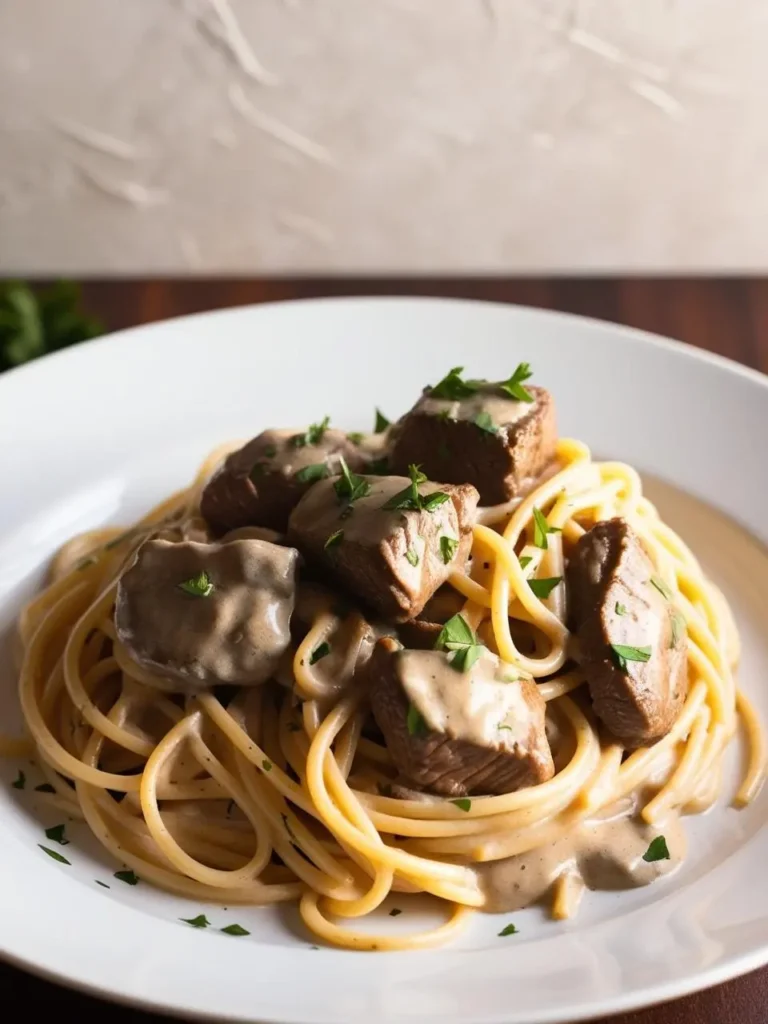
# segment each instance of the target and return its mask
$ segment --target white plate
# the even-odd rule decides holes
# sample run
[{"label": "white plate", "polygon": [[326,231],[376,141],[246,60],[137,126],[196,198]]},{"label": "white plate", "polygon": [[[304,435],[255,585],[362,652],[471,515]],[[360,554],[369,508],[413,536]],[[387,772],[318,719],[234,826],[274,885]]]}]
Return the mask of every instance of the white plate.
[{"label": "white plate", "polygon": [[[8,628],[23,597],[33,591],[49,553],[74,532],[105,522],[127,522],[190,477],[203,453],[226,438],[246,437],[269,425],[304,424],[331,413],[335,423],[352,430],[371,426],[374,403],[395,417],[451,366],[466,365],[471,375],[502,379],[523,359],[557,398],[562,434],[583,438],[598,454],[621,458],[670,485],[648,485],[662,512],[693,546],[733,604],[745,641],[740,680],[768,721],[768,556],[768,488],[762,448],[768,433],[768,379],[727,361],[615,325],[503,306],[428,300],[340,300],[246,308],[162,323],[108,337],[0,377],[0,630]],[[767,793],[743,813],[721,806],[703,819],[690,819],[691,857],[679,874],[646,889],[618,894],[590,894],[576,920],[566,924],[549,923],[538,909],[513,915],[520,934],[499,939],[500,919],[478,914],[456,946],[434,952],[370,954],[313,948],[293,909],[205,910],[216,924],[240,921],[253,935],[238,940],[178,923],[205,908],[150,889],[124,885],[81,827],[72,825],[71,867],[54,863],[37,848],[43,831],[32,787],[38,780],[29,766],[26,791],[8,786],[20,765],[2,765],[0,772],[0,953],[12,961],[93,992],[164,1010],[244,1021],[346,1024],[415,1021],[527,1024],[572,1021],[664,1000],[723,980],[768,962]],[[7,648],[0,662],[0,722],[16,721],[12,672]],[[391,927],[413,928],[420,915],[402,914]]]}]

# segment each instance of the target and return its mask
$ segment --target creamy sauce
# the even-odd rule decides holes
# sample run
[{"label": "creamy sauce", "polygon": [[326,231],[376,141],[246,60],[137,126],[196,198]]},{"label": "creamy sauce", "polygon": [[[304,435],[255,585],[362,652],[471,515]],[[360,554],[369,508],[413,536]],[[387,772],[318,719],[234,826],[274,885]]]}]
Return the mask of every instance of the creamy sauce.
[{"label": "creamy sauce", "polygon": [[[577,874],[591,890],[619,890],[644,886],[676,870],[686,855],[687,839],[679,819],[671,818],[661,827],[648,825],[635,816],[621,815],[576,825],[567,835],[548,846],[501,860],[486,863],[473,868],[486,899],[485,909],[491,912],[503,912],[521,909],[544,898],[557,878],[565,872]],[[643,859],[652,841],[660,834],[665,837],[671,859],[648,862]]]},{"label": "creamy sauce", "polygon": [[485,651],[468,672],[461,673],[452,668],[448,656],[441,652],[403,650],[396,655],[397,671],[408,700],[420,713],[429,727],[452,738],[499,750],[528,749],[532,733],[543,726],[545,705],[531,680],[520,680],[516,670],[503,664],[492,652]]},{"label": "creamy sauce", "polygon": [[473,421],[482,413],[487,414],[494,425],[501,430],[516,423],[525,417],[536,407],[536,403],[519,402],[491,386],[478,391],[472,395],[459,400],[453,400],[433,397],[428,392],[418,401],[413,411],[430,415],[441,415],[453,420],[464,420]]},{"label": "creamy sauce", "polygon": [[360,468],[363,460],[368,458],[362,451],[358,451],[343,431],[327,428],[319,440],[312,444],[296,445],[295,438],[305,436],[307,430],[291,429],[274,429],[265,431],[246,446],[238,455],[242,461],[249,463],[248,470],[252,466],[263,466],[265,472],[279,472],[290,478],[301,470],[313,465],[323,464],[331,475],[340,473],[340,456],[344,457],[352,469]]},{"label": "creamy sauce", "polygon": [[[229,543],[203,544],[192,542],[171,543],[163,540],[145,543],[119,581],[115,615],[117,636],[137,663],[165,678],[169,691],[193,693],[218,683],[254,685],[271,677],[291,640],[290,621],[294,605],[298,551],[259,540],[240,540]],[[198,578],[204,571],[213,588],[207,596],[185,593],[179,584]]]}]

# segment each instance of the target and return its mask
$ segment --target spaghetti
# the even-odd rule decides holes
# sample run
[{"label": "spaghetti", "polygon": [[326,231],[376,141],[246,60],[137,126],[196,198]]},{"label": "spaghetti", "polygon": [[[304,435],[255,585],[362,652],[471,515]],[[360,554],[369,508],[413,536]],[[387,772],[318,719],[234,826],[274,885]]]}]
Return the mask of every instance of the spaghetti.
[{"label": "spaghetti", "polygon": [[[738,634],[723,597],[705,577],[694,556],[642,495],[638,474],[624,463],[594,462],[583,443],[561,439],[557,449],[559,471],[517,503],[484,511],[474,530],[471,568],[451,575],[449,584],[465,598],[464,617],[499,657],[538,681],[559,740],[553,779],[515,792],[458,802],[424,795],[411,799],[390,793],[395,772],[385,747],[365,734],[368,696],[352,679],[362,635],[359,612],[343,616],[320,600],[308,633],[295,650],[291,684],[240,689],[227,703],[214,689],[182,700],[158,689],[117,640],[113,619],[117,577],[143,540],[161,530],[174,534],[198,514],[201,489],[222,452],[212,454],[189,489],[172,496],[126,533],[106,528],[75,538],[54,557],[48,587],[23,609],[18,623],[24,658],[18,686],[28,748],[54,791],[47,799],[71,816],[84,820],[105,849],[147,881],[184,897],[233,904],[260,904],[297,900],[309,931],[335,945],[355,949],[416,949],[450,941],[462,927],[469,911],[489,905],[477,866],[551,847],[580,824],[631,797],[642,821],[654,826],[678,814],[704,810],[719,794],[722,757],[743,720],[750,751],[747,770],[734,801],[742,806],[754,798],[766,773],[766,746],[755,712],[732,678],[739,651]],[[530,578],[563,576],[568,550],[595,522],[620,515],[635,529],[686,623],[689,689],[683,709],[669,734],[654,746],[627,752],[617,743],[604,741],[579,694],[585,674],[568,666],[567,597],[564,586],[542,601],[528,585]],[[373,912],[392,893],[428,893],[447,903],[444,925],[412,935],[373,934],[344,923]],[[585,888],[579,877],[564,869],[554,884],[553,917],[572,915]],[[309,655],[331,635],[345,637],[344,657],[313,665]],[[543,513],[552,532],[546,551],[532,543],[534,509]],[[0,751],[18,757],[24,744],[8,739]],[[532,642],[521,650],[521,629]]]}]

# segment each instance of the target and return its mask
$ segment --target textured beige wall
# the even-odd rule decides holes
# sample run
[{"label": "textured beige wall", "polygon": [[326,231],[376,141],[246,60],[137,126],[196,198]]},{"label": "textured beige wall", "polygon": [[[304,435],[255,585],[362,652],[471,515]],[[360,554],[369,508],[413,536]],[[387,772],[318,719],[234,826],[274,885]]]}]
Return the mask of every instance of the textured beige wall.
[{"label": "textured beige wall", "polygon": [[644,270],[755,269],[768,268],[768,0],[221,0],[0,0],[0,273],[105,273],[431,270],[438,271]]}]

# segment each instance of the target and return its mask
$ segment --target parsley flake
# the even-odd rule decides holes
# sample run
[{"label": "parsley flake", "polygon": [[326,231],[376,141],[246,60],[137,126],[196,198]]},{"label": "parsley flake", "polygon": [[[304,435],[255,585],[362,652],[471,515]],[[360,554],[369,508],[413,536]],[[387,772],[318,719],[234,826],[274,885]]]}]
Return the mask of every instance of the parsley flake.
[{"label": "parsley flake", "polygon": [[401,913],[402,915],[402,910],[398,908],[392,908],[389,912],[389,916],[395,917],[400,915]]},{"label": "parsley flake", "polygon": [[97,879],[95,883],[101,887],[109,889],[111,888],[109,885]]},{"label": "parsley flake", "polygon": [[525,569],[532,561],[532,556],[522,556],[519,558],[519,562],[521,569]]},{"label": "parsley flake", "polygon": [[324,549],[329,549],[337,545],[342,542],[344,531],[342,530],[337,530],[329,536],[324,545]]},{"label": "parsley flake", "polygon": [[42,784],[35,787],[35,792],[48,793],[56,793],[55,788],[51,784],[46,782]]},{"label": "parsley flake", "polygon": [[71,862],[61,854],[56,851],[42,845],[43,844],[38,844],[39,848],[45,852],[49,857],[58,862],[66,865],[71,866]]},{"label": "parsley flake", "polygon": [[314,649],[311,654],[309,660],[309,664],[313,665],[330,653],[331,647],[328,642],[323,642]]},{"label": "parsley flake", "polygon": [[661,835],[654,838],[651,842],[646,852],[643,856],[643,860],[650,863],[670,859],[670,854],[665,836]]},{"label": "parsley flake", "polygon": [[440,551],[444,564],[449,564],[453,558],[459,545],[459,541],[456,539],[445,535],[440,537]]},{"label": "parsley flake", "polygon": [[267,458],[274,458],[277,453],[277,448],[275,444],[270,444],[265,447],[263,451],[263,455]]},{"label": "parsley flake", "polygon": [[341,471],[341,477],[334,483],[334,488],[339,501],[351,503],[366,496],[370,491],[370,485],[365,478],[351,472],[344,458],[340,455],[339,459]]},{"label": "parsley flake", "polygon": [[616,602],[615,607],[615,611],[616,615],[621,616],[625,615],[628,612],[625,606],[619,602]]},{"label": "parsley flake", "polygon": [[610,644],[614,659],[619,669],[625,672],[627,671],[627,662],[631,661],[644,663],[649,661],[652,654],[652,648],[648,646],[641,648],[623,645],[614,644]]},{"label": "parsley flake", "polygon": [[417,552],[413,549],[406,550],[405,556],[410,565],[414,567],[418,566],[419,562],[419,557]]},{"label": "parsley flake", "polygon": [[324,463],[319,463],[306,466],[296,472],[295,479],[302,483],[313,483],[328,476],[328,466]]},{"label": "parsley flake", "polygon": [[419,711],[414,705],[410,705],[406,719],[407,730],[410,736],[422,736],[426,734],[428,730],[425,720]]},{"label": "parsley flake", "polygon": [[304,434],[300,434],[294,435],[291,439],[292,446],[299,448],[318,444],[322,439],[330,423],[330,417],[326,416],[319,424],[312,424]]},{"label": "parsley flake", "polygon": [[530,588],[536,597],[542,600],[546,600],[563,579],[563,577],[552,577],[550,578],[532,579],[528,581]]},{"label": "parsley flake", "polygon": [[204,569],[198,575],[178,584],[178,589],[194,597],[208,597],[214,591],[214,586],[209,576]]},{"label": "parsley flake", "polygon": [[61,824],[47,829],[45,831],[46,838],[62,845],[68,845],[69,841],[65,836],[65,824]]},{"label": "parsley flake", "polygon": [[139,880],[138,876],[131,870],[122,870],[114,873],[114,877],[123,882],[129,885],[134,886],[138,884]]},{"label": "parsley flake", "polygon": [[670,647],[676,647],[681,638],[685,635],[687,628],[686,620],[682,614],[678,609],[674,609],[671,616],[670,624],[671,628],[670,643]]},{"label": "parsley flake", "polygon": [[519,401],[530,403],[534,402],[534,396],[523,386],[523,382],[527,380],[533,375],[529,364],[525,362],[519,364],[510,378],[506,381],[499,384],[500,388]]},{"label": "parsley flake", "polygon": [[423,496],[418,492],[419,485],[428,481],[425,474],[421,472],[418,466],[411,464],[409,468],[410,484],[387,501],[381,508],[387,510],[419,511],[423,510],[431,512],[449,499],[449,495],[444,492],[435,492],[427,496]]},{"label": "parsley flake", "polygon": [[211,923],[204,914],[200,914],[195,917],[190,919],[179,919],[184,923],[188,924],[194,928],[201,929],[209,927]]},{"label": "parsley flake", "polygon": [[438,384],[429,389],[429,394],[433,397],[451,400],[459,400],[473,395],[478,389],[481,382],[473,381],[464,381],[461,376],[464,367],[454,367]]},{"label": "parsley flake", "polygon": [[673,592],[663,579],[656,575],[651,577],[649,582],[659,591],[666,600],[672,600],[674,596]]},{"label": "parsley flake", "polygon": [[450,662],[452,668],[460,672],[467,672],[482,654],[485,649],[483,645],[478,642],[474,633],[462,615],[458,613],[446,622],[436,640],[435,649],[455,652]]},{"label": "parsley flake", "polygon": [[375,410],[375,418],[374,433],[378,434],[383,432],[392,424],[377,407]]},{"label": "parsley flake", "polygon": [[347,435],[348,440],[353,444],[359,446],[363,442],[365,435],[361,432],[348,432]]},{"label": "parsley flake", "polygon": [[245,929],[237,923],[235,923],[219,929],[221,932],[228,935],[237,937],[250,935],[250,932]]},{"label": "parsley flake", "polygon": [[270,772],[273,766],[271,762],[267,759],[262,759],[262,767],[265,772]]},{"label": "parsley flake", "polygon": [[498,937],[505,937],[513,934],[517,934],[518,930],[515,924],[511,923],[503,928],[498,934]]},{"label": "parsley flake", "polygon": [[487,433],[493,435],[498,433],[498,427],[494,424],[490,414],[486,411],[482,411],[474,417],[473,422],[478,428]]},{"label": "parsley flake", "polygon": [[11,784],[13,788],[19,790],[23,790],[26,785],[26,777],[24,772],[19,769],[17,777],[15,781]]},{"label": "parsley flake", "polygon": [[459,798],[449,801],[454,805],[464,812],[468,812],[471,808],[472,801],[468,798]]},{"label": "parsley flake", "polygon": [[549,534],[562,532],[560,528],[556,527],[550,526],[542,512],[538,508],[534,507],[533,511],[534,529],[534,545],[539,548],[545,550],[548,548],[547,535]]}]

